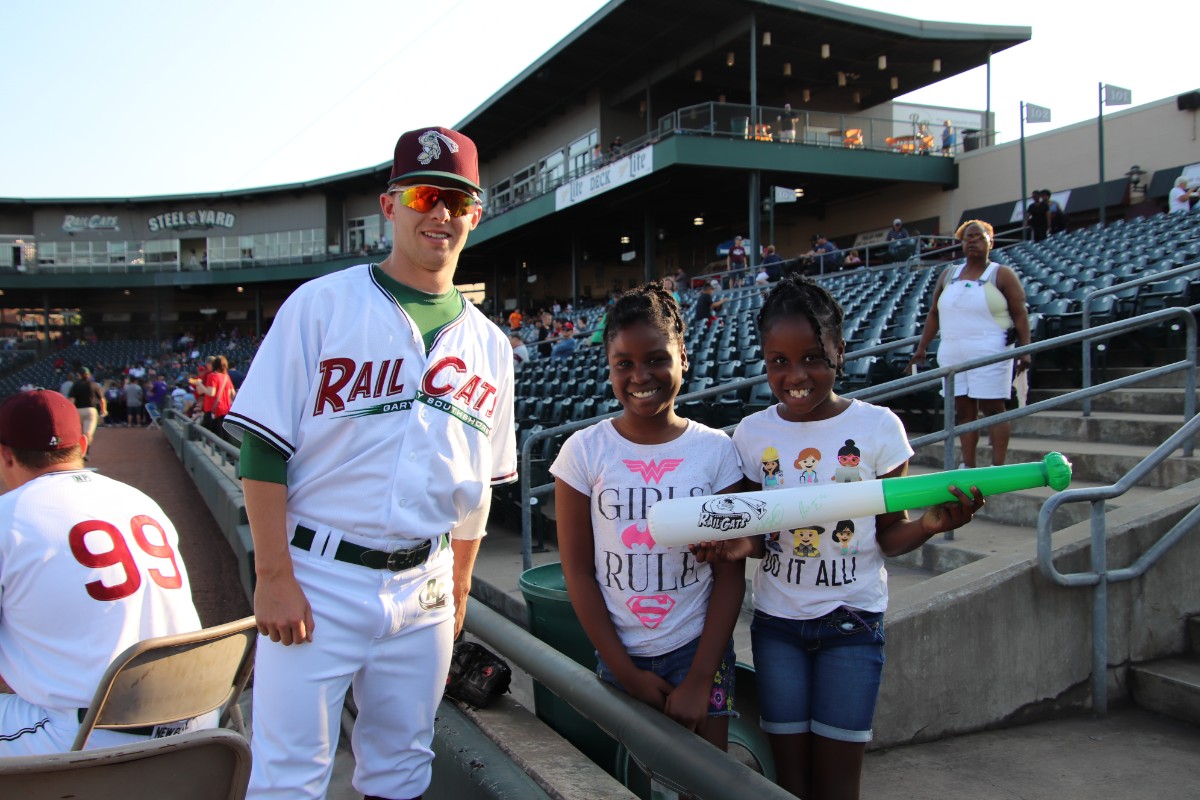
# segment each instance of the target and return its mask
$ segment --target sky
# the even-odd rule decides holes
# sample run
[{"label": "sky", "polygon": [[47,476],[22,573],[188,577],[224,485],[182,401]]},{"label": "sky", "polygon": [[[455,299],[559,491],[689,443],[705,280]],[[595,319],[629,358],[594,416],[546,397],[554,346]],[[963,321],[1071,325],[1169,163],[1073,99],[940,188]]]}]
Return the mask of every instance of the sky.
[{"label": "sky", "polygon": [[[447,0],[433,4],[408,0],[207,0],[203,3],[75,0],[8,1],[0,9],[0,27],[6,34],[0,53],[0,85],[9,111],[0,130],[0,198],[137,197],[222,191],[308,181],[386,163],[399,133],[422,125],[453,124],[463,119],[605,4],[604,0]],[[1051,108],[1053,123],[1027,126],[1027,136],[1096,117],[1099,82],[1130,89],[1137,105],[1200,88],[1200,75],[1187,32],[1200,14],[1192,0],[1160,0],[1112,5],[1046,0],[943,4],[902,0],[857,0],[845,4],[930,20],[1032,27],[1032,40],[993,56],[992,99],[1000,142],[1018,138],[1020,101]],[[981,68],[907,95],[897,101],[960,108],[985,108],[986,74]]]}]

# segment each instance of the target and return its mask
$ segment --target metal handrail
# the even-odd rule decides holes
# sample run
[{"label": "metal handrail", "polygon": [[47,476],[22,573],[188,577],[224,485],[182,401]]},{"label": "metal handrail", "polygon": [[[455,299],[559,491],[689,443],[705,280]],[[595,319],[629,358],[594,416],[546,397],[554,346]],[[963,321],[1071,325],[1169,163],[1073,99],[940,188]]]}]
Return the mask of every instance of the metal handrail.
[{"label": "metal handrail", "polygon": [[[1163,554],[1189,533],[1200,527],[1200,504],[1195,505],[1185,516],[1128,567],[1109,570],[1107,562],[1107,530],[1106,501],[1121,496],[1145,477],[1200,431],[1200,416],[1193,416],[1171,436],[1116,482],[1106,487],[1069,489],[1051,496],[1040,508],[1037,524],[1037,555],[1039,567],[1043,575],[1064,587],[1092,586],[1092,667],[1091,688],[1093,713],[1107,714],[1108,610],[1107,584],[1135,579],[1141,576],[1161,558]],[[1090,515],[1091,571],[1063,574],[1053,563],[1051,522],[1054,513],[1060,506],[1076,502],[1091,503]]]},{"label": "metal handrail", "polygon": [[[1090,328],[1091,304],[1094,299],[1127,290],[1131,287],[1163,281],[1179,275],[1200,271],[1200,261],[1190,264],[1099,289],[1089,293],[1082,299],[1082,329]],[[1082,348],[1082,386],[1086,389],[1091,385],[1092,373],[1092,363],[1091,348],[1085,344]],[[1089,397],[1083,403],[1083,417],[1091,416],[1091,403]],[[1193,395],[1196,387],[1193,383],[1190,387]]]},{"label": "metal handrail", "polygon": [[626,747],[635,760],[658,781],[670,785],[677,790],[705,800],[739,800],[748,796],[768,800],[795,800],[792,795],[762,775],[721,752],[665,715],[596,679],[594,673],[481,603],[475,602],[467,605],[465,627],[469,632],[497,650],[577,711]]}]

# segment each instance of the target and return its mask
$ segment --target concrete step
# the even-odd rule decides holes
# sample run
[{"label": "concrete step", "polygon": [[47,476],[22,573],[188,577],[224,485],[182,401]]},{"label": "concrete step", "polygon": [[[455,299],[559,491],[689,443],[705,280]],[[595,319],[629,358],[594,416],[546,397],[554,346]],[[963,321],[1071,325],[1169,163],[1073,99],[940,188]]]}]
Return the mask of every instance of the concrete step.
[{"label": "concrete step", "polygon": [[1176,657],[1149,662],[1130,668],[1130,690],[1132,699],[1141,707],[1200,726],[1200,660],[1190,657]]},{"label": "concrete step", "polygon": [[1064,411],[1054,410],[1039,413],[1013,421],[1013,434],[1020,437],[1083,440],[1098,442],[1118,442],[1155,447],[1176,432],[1185,423],[1181,415],[1173,415],[1095,411],[1088,417],[1083,417],[1078,410]]},{"label": "concrete step", "polygon": [[[947,539],[942,535],[936,535],[915,551],[896,557],[887,559],[890,591],[894,592],[921,581],[912,579],[918,575],[927,578],[965,566],[988,556],[1012,552],[1028,546],[1035,537],[1035,529],[991,521],[981,516],[977,516],[968,525],[954,532],[954,539]],[[898,574],[909,579],[899,584],[894,578]],[[913,511],[909,516],[915,516],[920,511]]]},{"label": "concrete step", "polygon": [[[1154,449],[1150,446],[1125,444],[1121,442],[1071,441],[1063,439],[1041,439],[1021,437],[1011,437],[1009,447],[1008,463],[1040,461],[1046,453],[1054,451],[1062,453],[1071,461],[1074,479],[1107,485],[1116,482]],[[1200,458],[1186,459],[1177,451],[1156,468],[1141,482],[1142,487],[1169,488],[1200,478]],[[913,458],[913,463],[938,467],[942,464],[942,445],[938,443],[921,448]],[[991,463],[991,448],[985,435],[978,445],[978,464],[985,466]],[[961,455],[956,441],[953,462],[958,463]]]},{"label": "concrete step", "polygon": [[[1078,389],[1081,385],[1081,363],[1068,368],[1037,367],[1032,379],[1032,385],[1040,389]],[[1093,385],[1144,372],[1145,367],[1127,367],[1103,366],[1093,359]],[[1185,384],[1185,373],[1179,372],[1144,380],[1138,384],[1138,388],[1146,389],[1183,388]],[[1168,363],[1167,359],[1156,363]],[[1170,360],[1177,360],[1177,355]]]},{"label": "concrete step", "polygon": [[1188,618],[1186,623],[1187,641],[1190,654],[1200,656],[1200,616],[1194,616]]},{"label": "concrete step", "polygon": [[[1093,411],[1148,414],[1178,415],[1182,418],[1185,390],[1168,388],[1149,389],[1148,388],[1114,390],[1093,398],[1092,407]],[[1066,394],[1066,390],[1031,388],[1027,402],[1032,403]],[[1054,410],[1081,410],[1082,401],[1072,401]]]}]

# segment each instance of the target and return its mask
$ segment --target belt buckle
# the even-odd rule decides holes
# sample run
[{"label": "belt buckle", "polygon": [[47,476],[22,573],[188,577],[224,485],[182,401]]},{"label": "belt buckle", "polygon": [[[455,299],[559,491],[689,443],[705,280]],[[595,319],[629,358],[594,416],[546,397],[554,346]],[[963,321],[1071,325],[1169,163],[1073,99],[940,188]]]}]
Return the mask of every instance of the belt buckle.
[{"label": "belt buckle", "polygon": [[397,572],[406,570],[418,565],[428,553],[431,544],[427,541],[412,548],[394,551],[388,554],[385,566],[389,571]]}]

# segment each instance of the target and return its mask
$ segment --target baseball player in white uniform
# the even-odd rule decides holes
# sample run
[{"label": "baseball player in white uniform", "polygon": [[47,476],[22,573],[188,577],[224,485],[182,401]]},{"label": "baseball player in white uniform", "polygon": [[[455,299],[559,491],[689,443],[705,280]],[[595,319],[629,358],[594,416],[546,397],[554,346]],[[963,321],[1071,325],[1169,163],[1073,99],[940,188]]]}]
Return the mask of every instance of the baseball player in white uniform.
[{"label": "baseball player in white uniform", "polygon": [[[55,391],[39,390],[17,394],[0,406],[0,473],[9,491],[0,498],[0,676],[12,692],[0,694],[0,756],[37,755],[69,750],[103,673],[116,655],[143,639],[200,629],[174,526],[153,500],[131,487],[82,468],[87,443],[75,405]],[[89,739],[87,749],[124,744],[213,724],[209,718],[131,732],[96,730]]]},{"label": "baseball player in white uniform", "polygon": [[452,282],[460,253],[481,215],[477,153],[473,141],[456,131],[435,127],[405,133],[398,141],[388,191],[380,197],[382,213],[392,223],[393,252],[380,264],[364,264],[308,282],[281,306],[225,422],[242,440],[242,476],[255,550],[256,586],[254,604],[260,634],[253,702],[251,798],[323,798],[329,778],[345,692],[351,685],[359,712],[352,737],[356,763],[353,784],[369,798],[418,798],[430,784],[435,711],[443,693],[454,637],[461,626],[473,564],[490,506],[491,485],[515,480],[516,454],[512,413],[513,357],[507,337],[457,292]]}]

